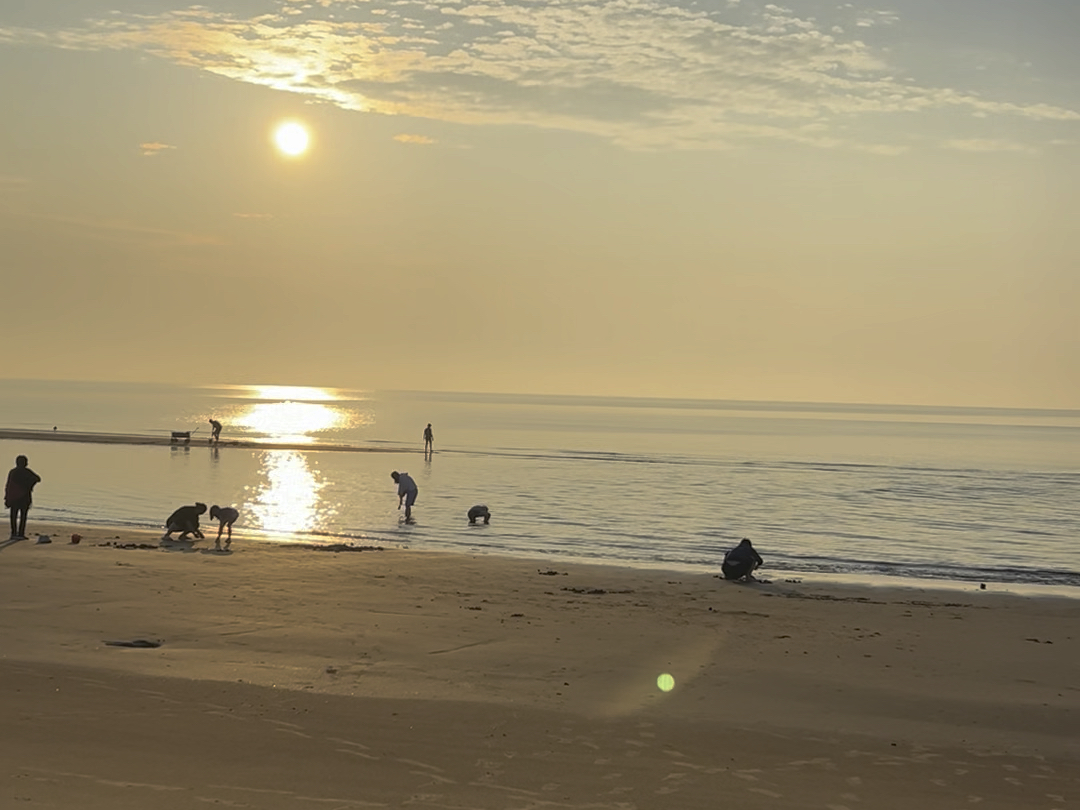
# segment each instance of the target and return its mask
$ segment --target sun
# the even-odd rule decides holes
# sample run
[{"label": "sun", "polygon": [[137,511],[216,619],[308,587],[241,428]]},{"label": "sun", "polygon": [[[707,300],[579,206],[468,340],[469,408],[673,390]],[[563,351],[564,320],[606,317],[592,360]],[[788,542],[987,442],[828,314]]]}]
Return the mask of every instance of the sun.
[{"label": "sun", "polygon": [[307,129],[302,125],[296,122],[285,122],[276,127],[273,134],[273,140],[279,151],[288,156],[295,157],[303,154],[308,149],[310,138]]}]

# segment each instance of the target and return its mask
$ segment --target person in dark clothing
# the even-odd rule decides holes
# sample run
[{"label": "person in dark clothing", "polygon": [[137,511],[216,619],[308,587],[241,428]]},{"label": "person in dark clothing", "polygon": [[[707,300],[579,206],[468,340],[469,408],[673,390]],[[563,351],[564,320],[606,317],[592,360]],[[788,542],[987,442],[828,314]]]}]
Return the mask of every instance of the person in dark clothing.
[{"label": "person in dark clothing", "polygon": [[178,540],[185,540],[189,534],[193,534],[196,538],[200,539],[204,537],[199,528],[199,516],[207,512],[207,506],[203,503],[198,502],[193,505],[187,505],[179,508],[170,515],[166,522],[167,532],[163,535],[162,540],[171,540],[173,532],[180,532]]},{"label": "person in dark clothing", "polygon": [[231,533],[233,525],[239,517],[239,513],[237,509],[230,507],[221,507],[217,505],[210,506],[209,516],[211,520],[215,519],[219,520],[219,527],[217,537],[215,542],[215,546],[219,551],[221,548],[221,537],[223,530],[227,530],[227,537],[224,549],[228,550],[231,545]]},{"label": "person in dark clothing", "polygon": [[16,465],[8,474],[5,489],[5,505],[10,509],[11,539],[25,539],[26,526],[28,511],[32,503],[32,491],[35,485],[41,481],[40,477],[28,467],[28,459],[24,454],[16,457]]},{"label": "person in dark clothing", "polygon": [[755,581],[752,572],[764,563],[761,557],[748,539],[744,538],[737,546],[726,552],[722,564],[722,574],[726,580]]},{"label": "person in dark clothing", "polygon": [[467,515],[470,524],[475,524],[478,519],[482,518],[484,523],[487,524],[490,522],[491,514],[489,508],[483,504],[479,504],[469,508]]},{"label": "person in dark clothing", "polygon": [[220,440],[220,436],[222,428],[222,424],[215,419],[210,419],[209,423],[212,429],[210,441],[215,444]]},{"label": "person in dark clothing", "polygon": [[428,423],[423,433],[425,456],[430,456],[433,452],[433,434],[432,425]]}]

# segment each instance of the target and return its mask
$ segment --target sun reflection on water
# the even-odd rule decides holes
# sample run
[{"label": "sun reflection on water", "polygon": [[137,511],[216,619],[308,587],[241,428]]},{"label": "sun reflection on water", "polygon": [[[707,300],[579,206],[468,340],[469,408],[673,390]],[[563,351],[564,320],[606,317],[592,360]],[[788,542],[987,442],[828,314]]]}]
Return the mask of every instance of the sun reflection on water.
[{"label": "sun reflection on water", "polygon": [[254,525],[261,530],[278,533],[292,533],[317,529],[325,518],[332,515],[333,510],[322,504],[319,494],[323,484],[309,466],[307,458],[301,452],[289,450],[266,451],[262,454],[260,474],[266,477],[262,486],[251,487],[250,501],[244,507],[245,514],[254,516]]},{"label": "sun reflection on water", "polygon": [[311,434],[348,426],[351,420],[349,412],[317,403],[285,401],[286,402],[259,403],[249,406],[235,418],[234,423],[249,430],[266,435],[276,440],[297,443],[307,443],[315,440]]},{"label": "sun reflection on water", "polygon": [[229,427],[238,427],[244,433],[282,443],[305,444],[315,442],[314,434],[365,426],[373,422],[371,413],[356,408],[356,402],[367,398],[354,392],[348,393],[334,389],[300,386],[270,385],[240,385],[223,387],[241,399],[259,400],[247,405],[236,404],[224,420]]}]

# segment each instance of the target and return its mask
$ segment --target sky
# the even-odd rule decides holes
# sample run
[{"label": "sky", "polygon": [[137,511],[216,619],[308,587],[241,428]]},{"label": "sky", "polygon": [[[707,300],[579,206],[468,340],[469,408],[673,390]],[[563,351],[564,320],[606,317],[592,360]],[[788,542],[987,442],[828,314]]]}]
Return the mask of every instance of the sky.
[{"label": "sky", "polygon": [[[1080,408],[1080,4],[1072,0],[895,0],[881,3],[619,0],[206,0],[198,6],[164,0],[0,0],[0,301],[6,313],[3,377],[766,400]],[[274,140],[283,121],[303,126],[308,148],[290,156]]]}]

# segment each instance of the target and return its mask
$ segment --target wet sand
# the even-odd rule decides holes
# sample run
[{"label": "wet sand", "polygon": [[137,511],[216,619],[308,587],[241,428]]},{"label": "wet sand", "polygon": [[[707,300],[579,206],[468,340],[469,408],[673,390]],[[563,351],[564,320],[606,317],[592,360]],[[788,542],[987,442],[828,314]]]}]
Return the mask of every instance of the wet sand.
[{"label": "wet sand", "polygon": [[[504,558],[389,550],[333,551],[234,541],[232,554],[214,553],[212,539],[162,548],[155,533],[32,526],[54,536],[50,546],[26,541],[0,546],[1,705],[0,806],[50,808],[310,807],[529,808],[848,808],[1064,808],[1080,791],[1079,601],[981,592],[827,586],[777,579],[768,584],[737,585],[708,576]],[[108,641],[161,643],[158,647],[109,646]],[[73,530],[84,535],[79,546],[66,542]]]},{"label": "wet sand", "polygon": [[[38,441],[141,446],[205,446],[211,443],[209,433],[193,432],[189,439],[174,439],[168,433],[154,434],[136,434],[24,429],[0,429],[0,440]],[[233,448],[271,450],[310,450],[348,452],[383,452],[388,453],[415,452],[415,447],[382,445],[378,446],[367,446],[310,442],[305,443],[225,438],[214,444],[214,448]]]}]

